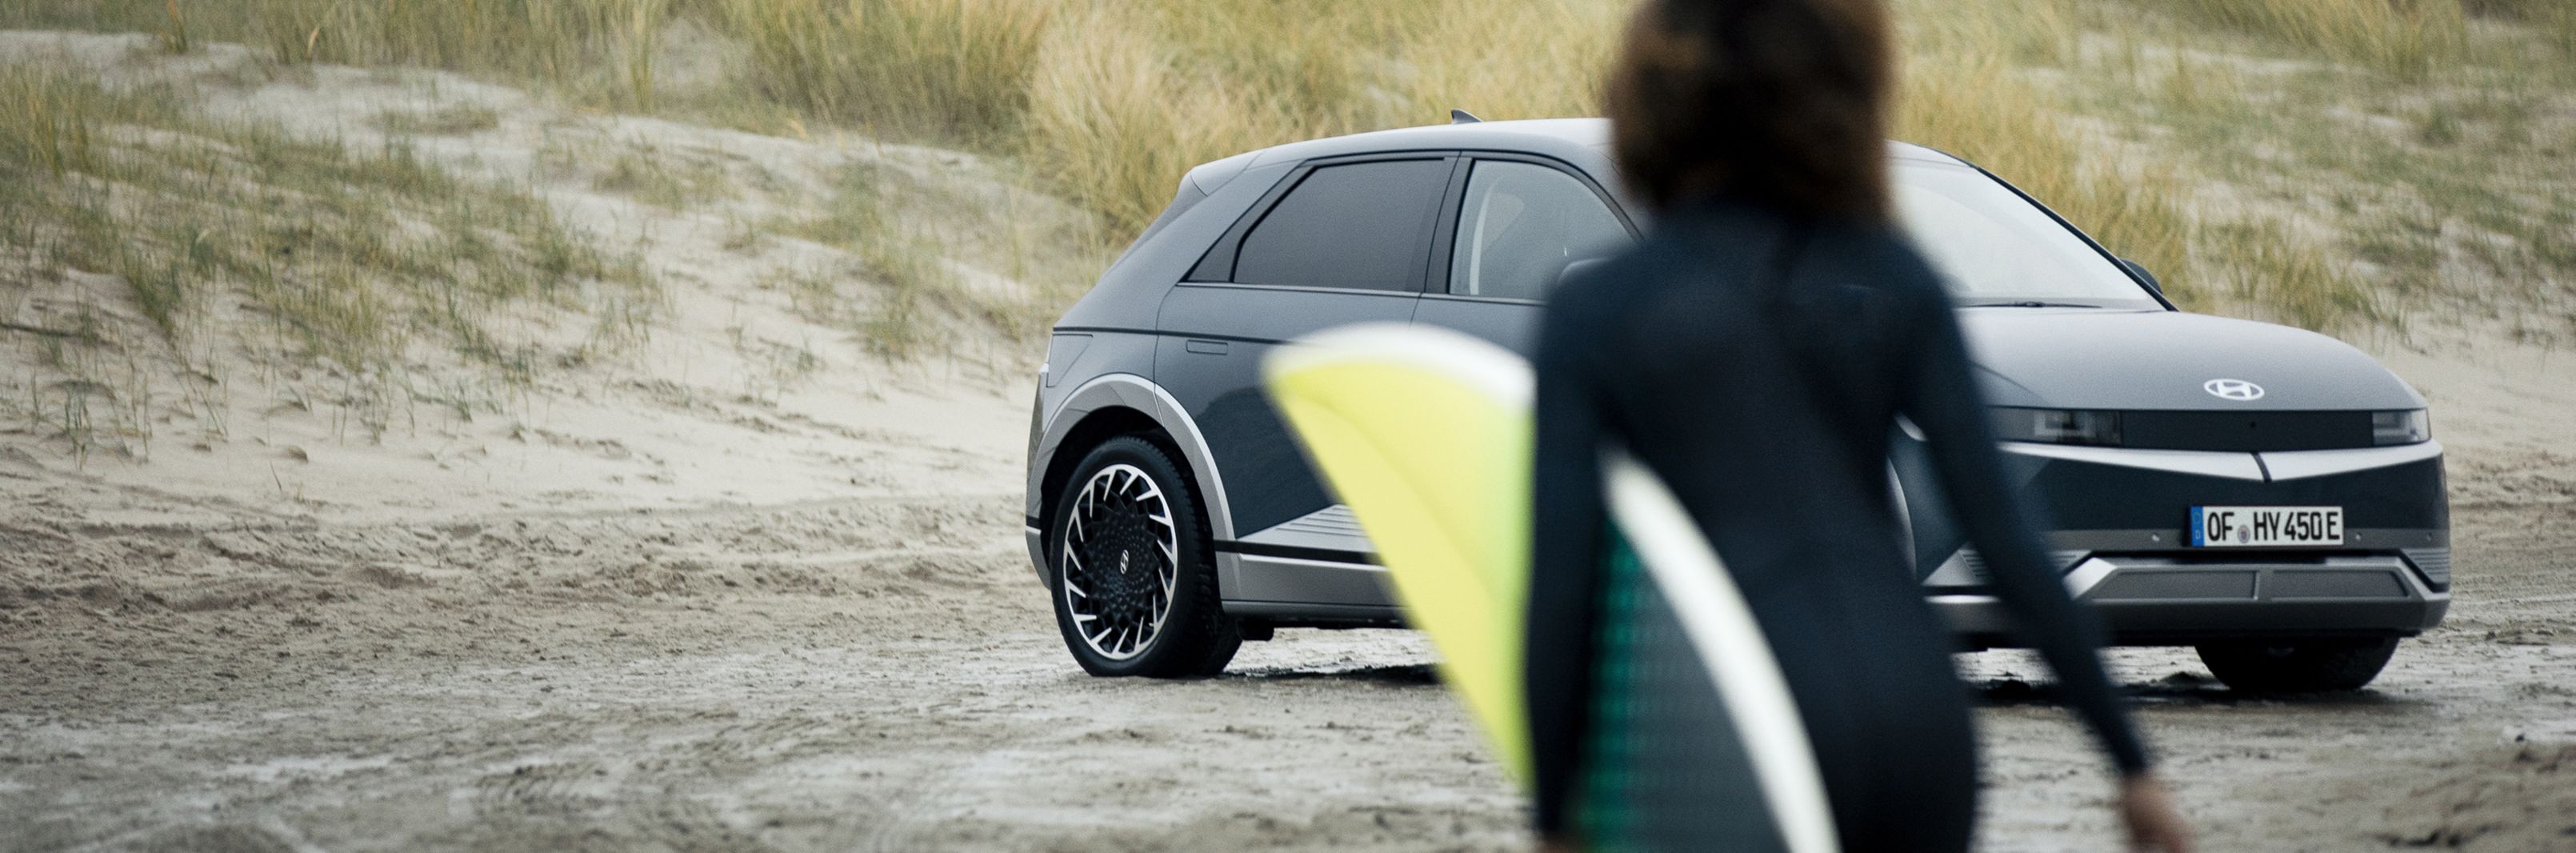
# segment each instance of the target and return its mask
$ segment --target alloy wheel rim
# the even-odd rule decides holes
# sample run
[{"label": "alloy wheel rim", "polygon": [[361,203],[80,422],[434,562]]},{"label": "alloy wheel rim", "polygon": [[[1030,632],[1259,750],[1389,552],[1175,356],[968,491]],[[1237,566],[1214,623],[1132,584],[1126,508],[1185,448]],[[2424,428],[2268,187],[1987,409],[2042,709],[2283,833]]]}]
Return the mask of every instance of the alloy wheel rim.
[{"label": "alloy wheel rim", "polygon": [[1062,569],[1061,593],[1076,632],[1093,652],[1112,660],[1129,660],[1150,648],[1168,618],[1178,577],[1178,531],[1167,495],[1151,476],[1134,465],[1119,463],[1103,468],[1088,479],[1068,508],[1069,516],[1059,558]]}]

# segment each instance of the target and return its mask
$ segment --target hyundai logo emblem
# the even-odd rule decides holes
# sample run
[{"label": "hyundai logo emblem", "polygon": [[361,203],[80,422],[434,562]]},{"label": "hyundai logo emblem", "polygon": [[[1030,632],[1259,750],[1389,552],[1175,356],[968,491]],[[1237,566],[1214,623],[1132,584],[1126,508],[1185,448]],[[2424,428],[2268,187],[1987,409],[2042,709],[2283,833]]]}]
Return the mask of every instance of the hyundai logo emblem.
[{"label": "hyundai logo emblem", "polygon": [[2259,399],[2265,395],[2265,390],[2260,386],[2244,380],[2219,378],[2207,381],[2203,387],[2206,392],[2219,398],[2237,401],[2249,401]]}]

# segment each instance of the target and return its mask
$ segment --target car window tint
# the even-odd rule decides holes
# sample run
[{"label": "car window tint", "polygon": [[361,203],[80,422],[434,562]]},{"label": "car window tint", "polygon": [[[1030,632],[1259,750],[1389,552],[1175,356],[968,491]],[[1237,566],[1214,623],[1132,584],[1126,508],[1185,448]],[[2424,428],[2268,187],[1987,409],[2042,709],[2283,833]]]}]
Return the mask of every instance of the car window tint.
[{"label": "car window tint", "polygon": [[1541,165],[1509,161],[1479,161],[1471,173],[1452,250],[1449,292],[1453,294],[1534,299],[1543,298],[1570,265],[1582,260],[1605,257],[1632,242],[1627,229],[1590,187],[1564,172]]},{"label": "car window tint", "polygon": [[1357,163],[1316,168],[1280,201],[1241,241],[1233,280],[1238,283],[1399,290],[1412,288],[1427,254],[1434,212],[1448,179],[1451,164],[1441,159]]},{"label": "car window tint", "polygon": [[2120,268],[2042,210],[1993,179],[1973,169],[1947,164],[1903,163],[1895,172],[1895,198],[1902,226],[1916,246],[1945,277],[1954,298],[1968,304],[2023,301],[2065,302],[2106,307],[2155,307],[2152,298]]}]

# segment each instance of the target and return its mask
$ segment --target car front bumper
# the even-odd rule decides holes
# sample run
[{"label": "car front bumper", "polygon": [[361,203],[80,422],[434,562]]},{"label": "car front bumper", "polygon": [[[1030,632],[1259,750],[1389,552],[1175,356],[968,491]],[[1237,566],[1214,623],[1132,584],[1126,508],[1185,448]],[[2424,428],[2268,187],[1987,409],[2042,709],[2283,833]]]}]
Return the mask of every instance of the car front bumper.
[{"label": "car front bumper", "polygon": [[[2065,577],[2071,597],[2094,608],[2117,645],[2168,645],[2238,637],[2287,636],[2410,636],[2438,625],[2448,610],[2450,593],[2427,584],[2414,556],[2401,552],[2388,554],[2335,554],[2292,563],[2259,559],[2215,561],[2149,556],[2094,556],[2083,559]],[[1978,591],[1931,594],[1927,599],[1961,637],[1976,646],[2016,646],[2010,617],[1998,598]]]},{"label": "car front bumper", "polygon": [[[2008,465],[2059,527],[2048,535],[2070,597],[2093,607],[2116,644],[2173,645],[2229,638],[2276,636],[2409,636],[2440,625],[2450,603],[2450,541],[2440,445],[2430,444],[2375,449],[2250,454],[2005,446]],[[2344,506],[2350,530],[2343,545],[2327,548],[2188,548],[2187,509],[2194,504]],[[2015,645],[2009,615],[1983,587],[1983,566],[1972,548],[1960,548],[1923,574],[1927,599],[1965,641],[1976,646]]]}]

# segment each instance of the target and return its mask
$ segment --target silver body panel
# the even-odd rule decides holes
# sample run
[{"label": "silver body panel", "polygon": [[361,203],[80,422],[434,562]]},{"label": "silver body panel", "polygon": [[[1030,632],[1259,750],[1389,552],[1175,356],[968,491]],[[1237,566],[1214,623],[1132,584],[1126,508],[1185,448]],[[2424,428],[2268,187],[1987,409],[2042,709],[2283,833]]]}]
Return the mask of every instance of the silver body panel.
[{"label": "silver body panel", "polygon": [[2417,444],[2358,449],[2270,452],[2258,454],[2270,481],[2280,481],[2346,474],[2440,458],[2444,452],[2440,442],[2428,440]]},{"label": "silver body panel", "polygon": [[1396,605],[1382,567],[1366,560],[1375,551],[1347,505],[1336,504],[1245,537],[1238,542],[1239,583],[1223,591],[1228,602],[1243,601],[1295,602],[1392,608]]},{"label": "silver body panel", "polygon": [[2000,446],[2008,453],[2209,477],[2256,481],[2265,480],[2263,468],[2255,453],[2239,452],[2134,449],[2130,448],[2074,446],[2005,441]]},{"label": "silver body panel", "polygon": [[1395,607],[1395,601],[1380,565],[1268,555],[1238,554],[1242,577],[1235,588],[1222,591],[1230,612],[1236,602],[1309,603],[1342,606]]},{"label": "silver body panel", "polygon": [[1242,538],[1243,543],[1268,546],[1366,553],[1374,550],[1348,506],[1339,503]]}]

